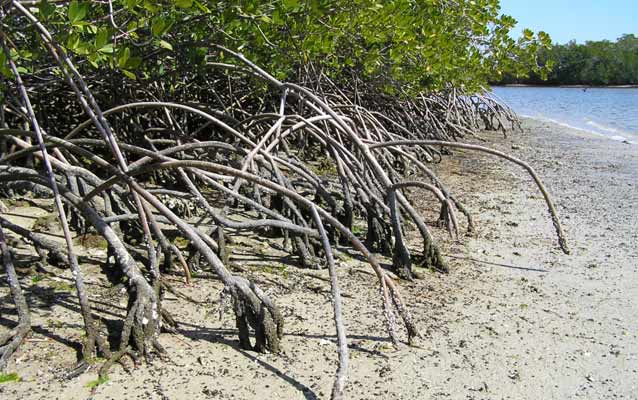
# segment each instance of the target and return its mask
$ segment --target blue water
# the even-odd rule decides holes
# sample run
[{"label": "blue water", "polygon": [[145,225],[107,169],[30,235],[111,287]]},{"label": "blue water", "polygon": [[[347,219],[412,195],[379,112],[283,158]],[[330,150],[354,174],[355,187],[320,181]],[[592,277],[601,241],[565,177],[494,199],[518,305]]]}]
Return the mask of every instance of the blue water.
[{"label": "blue water", "polygon": [[638,89],[602,88],[559,88],[537,87],[493,87],[493,93],[507,104],[519,115],[558,123],[566,126],[591,132],[614,140],[629,141],[633,143],[638,143]]}]

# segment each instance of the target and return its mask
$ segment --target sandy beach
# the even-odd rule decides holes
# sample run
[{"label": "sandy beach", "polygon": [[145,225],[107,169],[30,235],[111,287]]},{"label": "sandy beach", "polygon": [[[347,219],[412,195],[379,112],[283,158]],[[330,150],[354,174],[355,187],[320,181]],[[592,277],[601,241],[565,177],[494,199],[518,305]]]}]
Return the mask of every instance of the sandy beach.
[{"label": "sandy beach", "polygon": [[464,340],[467,350],[460,350],[468,360],[457,369],[451,366],[446,375],[453,377],[448,383],[449,398],[588,399],[634,398],[638,397],[638,312],[634,304],[638,291],[638,250],[635,245],[638,235],[638,193],[636,189],[638,165],[638,149],[634,146],[548,123],[526,119],[523,132],[503,141],[495,137],[488,139],[490,146],[506,150],[527,161],[540,173],[556,201],[571,244],[572,254],[567,256],[558,251],[541,197],[526,174],[510,165],[468,162],[467,166],[476,165],[481,171],[476,180],[458,180],[482,193],[471,201],[473,210],[477,210],[479,234],[468,243],[466,256],[494,263],[460,263],[452,276],[465,283],[460,298],[451,308],[457,310],[458,320],[449,325],[448,348]]},{"label": "sandy beach", "polygon": [[[532,164],[556,200],[573,254],[561,254],[541,195],[526,172],[515,165],[485,155],[459,151],[434,167],[473,215],[478,232],[454,243],[443,230],[433,230],[449,260],[451,272],[447,275],[422,270],[425,279],[398,283],[423,336],[418,346],[394,350],[385,333],[375,277],[348,249],[341,250],[339,275],[344,291],[344,310],[351,357],[347,399],[638,399],[638,226],[638,147],[544,122],[525,119],[523,131],[509,134],[485,133],[477,143],[508,152]],[[283,355],[265,355],[243,351],[238,346],[232,312],[221,313],[216,303],[222,284],[206,274],[196,277],[193,286],[184,286],[176,276],[170,282],[180,291],[201,303],[193,304],[168,293],[164,305],[179,321],[181,335],[161,334],[160,341],[168,349],[172,359],[141,366],[128,373],[116,365],[106,382],[92,389],[90,382],[96,379],[95,369],[69,381],[63,376],[76,362],[75,348],[81,339],[82,327],[74,293],[68,289],[70,282],[24,277],[23,282],[33,314],[34,331],[12,361],[8,371],[16,372],[23,381],[0,384],[0,399],[328,399],[336,366],[335,337],[326,271],[307,271],[285,266],[286,255],[263,238],[249,237],[244,241],[260,241],[263,252],[256,257],[238,240],[232,250],[234,263],[257,282],[283,307],[286,323]],[[104,319],[120,319],[126,308],[126,296],[112,292],[94,264],[84,265],[95,306]],[[0,333],[17,320],[4,281],[0,287]],[[10,209],[12,217],[28,225],[34,208],[18,204]],[[431,203],[424,202],[423,211],[432,220],[437,214]]]}]

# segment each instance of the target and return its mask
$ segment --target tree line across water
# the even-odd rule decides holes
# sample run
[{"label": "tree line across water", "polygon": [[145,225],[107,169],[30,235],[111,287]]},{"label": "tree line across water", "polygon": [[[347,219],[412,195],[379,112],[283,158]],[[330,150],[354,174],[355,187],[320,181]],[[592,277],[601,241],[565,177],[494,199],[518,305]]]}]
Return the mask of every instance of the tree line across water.
[{"label": "tree line across water", "polygon": [[545,80],[541,74],[529,70],[529,76],[524,76],[513,74],[506,74],[503,79],[493,82],[500,84],[511,84],[515,83],[524,84],[577,85],[638,85],[638,37],[633,34],[624,34],[614,42],[608,40],[596,41],[588,41],[583,44],[579,44],[574,41],[564,44],[556,44],[549,48],[539,48],[538,62],[552,69]]}]

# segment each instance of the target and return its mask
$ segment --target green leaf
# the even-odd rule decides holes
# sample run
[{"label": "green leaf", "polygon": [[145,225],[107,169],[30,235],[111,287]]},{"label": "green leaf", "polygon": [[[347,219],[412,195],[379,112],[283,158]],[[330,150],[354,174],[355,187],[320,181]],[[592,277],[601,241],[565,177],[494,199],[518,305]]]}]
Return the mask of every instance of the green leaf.
[{"label": "green leaf", "polygon": [[283,0],[283,5],[286,9],[290,9],[294,8],[299,4],[299,0]]},{"label": "green leaf", "polygon": [[151,32],[154,37],[159,37],[166,33],[173,26],[173,22],[161,17],[158,17],[153,19],[151,26]]},{"label": "green leaf", "polygon": [[41,18],[46,19],[54,13],[56,9],[57,8],[46,0],[42,0],[38,5],[39,13]]},{"label": "green leaf", "polygon": [[107,54],[112,54],[114,51],[113,45],[114,44],[110,43],[98,49],[98,53],[99,52]]},{"label": "green leaf", "polygon": [[80,35],[76,33],[72,33],[67,39],[66,47],[71,50],[74,51],[75,49],[79,48],[80,44]]},{"label": "green leaf", "polygon": [[6,66],[0,66],[0,74],[2,74],[5,78],[9,79],[13,79],[14,78],[12,70]]},{"label": "green leaf", "polygon": [[272,19],[274,24],[277,25],[283,25],[284,21],[281,14],[279,10],[275,10],[272,15]]},{"label": "green leaf", "polygon": [[19,382],[21,379],[18,375],[17,373],[12,373],[6,374],[0,373],[0,383],[17,382]]},{"label": "green leaf", "polygon": [[88,382],[85,386],[85,387],[90,389],[94,389],[98,386],[103,384],[109,381],[109,377],[107,376],[103,376],[105,377],[98,377],[98,379]]},{"label": "green leaf", "polygon": [[142,58],[140,57],[133,56],[128,59],[126,64],[126,68],[133,70],[137,69],[140,65],[142,61]]},{"label": "green leaf", "polygon": [[144,0],[144,4],[143,5],[144,9],[145,9],[151,12],[151,13],[155,13],[161,10],[161,6],[157,5],[156,2],[148,0]]},{"label": "green leaf", "polygon": [[529,41],[533,39],[534,35],[533,31],[532,31],[529,29],[524,29],[523,33],[523,37],[527,40]]},{"label": "green leaf", "polygon": [[9,68],[7,59],[6,55],[2,49],[0,49],[0,74],[7,78],[13,78],[13,74],[10,68]]},{"label": "green leaf", "polygon": [[136,75],[132,72],[127,70],[121,70],[121,71],[124,75],[130,79],[136,80],[137,79]]},{"label": "green leaf", "polygon": [[138,0],[125,0],[125,7],[130,10],[132,10],[138,5],[140,1]]},{"label": "green leaf", "polygon": [[97,69],[99,66],[98,62],[100,57],[99,58],[99,53],[92,53],[94,54],[90,54],[87,58],[89,62],[91,65],[92,66]]},{"label": "green leaf", "polygon": [[91,53],[92,46],[89,42],[80,41],[78,46],[74,49],[75,53],[82,55],[87,55]]},{"label": "green leaf", "polygon": [[162,35],[166,26],[166,22],[163,18],[159,17],[154,19],[151,25],[151,32],[153,36],[158,37]]},{"label": "green leaf", "polygon": [[122,68],[126,68],[127,62],[130,56],[130,50],[127,46],[121,53],[117,59],[118,67]]},{"label": "green leaf", "polygon": [[88,11],[89,4],[84,2],[80,3],[76,1],[72,1],[69,5],[68,12],[68,18],[72,25],[84,19]]},{"label": "green leaf", "polygon": [[107,45],[110,37],[108,29],[105,28],[101,28],[98,32],[95,38],[95,47],[99,49]]},{"label": "green leaf", "polygon": [[174,0],[175,6],[179,8],[188,8],[192,7],[193,3],[193,0]]},{"label": "green leaf", "polygon": [[199,1],[195,0],[194,3],[202,12],[207,14],[211,13],[210,9],[203,4]]},{"label": "green leaf", "polygon": [[172,51],[173,50],[173,46],[168,42],[164,40],[159,40],[158,44],[159,44],[160,47],[167,49]]}]

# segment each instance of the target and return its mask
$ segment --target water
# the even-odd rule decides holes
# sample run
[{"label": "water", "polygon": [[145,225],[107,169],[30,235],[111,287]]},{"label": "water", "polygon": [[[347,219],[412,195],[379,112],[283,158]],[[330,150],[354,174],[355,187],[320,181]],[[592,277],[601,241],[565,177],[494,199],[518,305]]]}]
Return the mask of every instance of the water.
[{"label": "water", "polygon": [[638,89],[604,88],[559,88],[537,87],[493,87],[493,93],[511,107],[519,115],[552,122],[604,136],[610,139],[638,143]]}]

